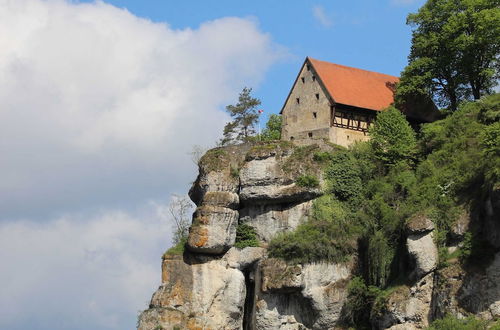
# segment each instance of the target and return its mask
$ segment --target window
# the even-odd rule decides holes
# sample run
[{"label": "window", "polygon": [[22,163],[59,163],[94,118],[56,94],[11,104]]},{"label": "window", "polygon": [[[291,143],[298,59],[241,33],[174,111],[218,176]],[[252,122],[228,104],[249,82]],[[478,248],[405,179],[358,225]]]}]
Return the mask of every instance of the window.
[{"label": "window", "polygon": [[302,77],[301,78],[302,83],[305,83],[305,79],[306,78]]},{"label": "window", "polygon": [[308,63],[306,67],[308,72],[309,70],[310,72],[310,66]]},{"label": "window", "polygon": [[312,138],[313,137],[313,133],[311,132],[309,132],[308,135],[309,138]]},{"label": "window", "polygon": [[296,103],[299,104],[300,104],[300,98],[296,98]]},{"label": "window", "polygon": [[315,96],[318,101],[319,99],[319,93],[316,93]]},{"label": "window", "polygon": [[317,112],[313,112],[313,116],[316,120],[317,116]]},{"label": "window", "polygon": [[293,135],[292,137],[291,135],[290,140],[293,141],[294,139]]},{"label": "window", "polygon": [[312,79],[313,83],[316,79],[316,78],[313,74]]}]

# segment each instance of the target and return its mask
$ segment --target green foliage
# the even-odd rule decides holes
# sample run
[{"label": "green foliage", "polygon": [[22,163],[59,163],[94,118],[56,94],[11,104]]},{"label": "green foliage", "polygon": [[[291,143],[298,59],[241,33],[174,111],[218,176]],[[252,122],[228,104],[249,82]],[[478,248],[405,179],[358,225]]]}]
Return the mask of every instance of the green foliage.
[{"label": "green foliage", "polygon": [[496,0],[429,0],[417,12],[408,16],[407,24],[413,26],[412,43],[408,66],[404,70],[397,90],[396,99],[398,104],[404,103],[405,99],[420,95],[430,95],[442,106],[449,106],[454,112],[460,102],[471,97],[477,100],[483,95],[487,94],[496,83],[499,72],[498,54],[500,53],[500,2]]},{"label": "green foliage", "polygon": [[339,199],[345,201],[358,198],[362,190],[362,184],[360,174],[361,174],[356,160],[351,153],[346,151],[344,152],[340,152],[335,154],[330,157],[331,161],[325,172],[327,180],[329,181],[329,190]]},{"label": "green foliage", "polygon": [[275,114],[271,114],[269,117],[268,121],[266,124],[266,128],[262,130],[262,132],[259,137],[259,140],[263,141],[267,141],[280,140],[281,138],[282,117],[279,115]]},{"label": "green foliage", "polygon": [[260,100],[251,96],[252,89],[245,87],[239,95],[238,103],[235,105],[230,105],[226,106],[226,110],[233,119],[233,120],[225,125],[223,133],[223,137],[220,141],[220,145],[224,146],[241,142],[247,142],[251,136],[255,135],[255,124],[257,123],[258,117],[257,107],[261,104]]},{"label": "green foliage", "polygon": [[184,237],[175,245],[167,250],[164,254],[163,257],[165,257],[169,255],[183,255],[183,254],[185,250],[185,246],[187,242],[187,237]]},{"label": "green foliage", "polygon": [[332,196],[326,195],[314,201],[312,216],[307,222],[299,225],[295,231],[281,234],[271,240],[268,251],[270,256],[281,258],[293,263],[304,263],[321,261],[340,262],[348,260],[349,256],[355,251],[356,239],[359,229],[354,222],[347,221],[346,212],[341,204],[335,202]]},{"label": "green foliage", "polygon": [[369,237],[368,242],[368,247],[367,251],[368,255],[368,278],[370,283],[379,287],[385,287],[389,278],[391,265],[395,254],[395,248],[390,246],[389,238],[381,231],[379,230]]},{"label": "green foliage", "polygon": [[390,107],[385,111],[378,113],[375,124],[370,127],[369,133],[371,137],[370,141],[376,157],[384,163],[392,165],[402,161],[407,161],[412,159],[416,151],[416,140],[415,133],[402,113],[394,107]]},{"label": "green foliage", "polygon": [[237,227],[236,232],[236,236],[235,247],[242,249],[246,247],[257,247],[260,245],[259,244],[255,230],[252,226],[249,225],[244,223],[240,223]]},{"label": "green foliage", "polygon": [[[423,124],[418,141],[413,134],[406,134],[406,143],[399,145],[397,140],[389,142],[391,131],[398,135],[397,123],[402,122],[391,117],[384,125],[379,125],[377,134],[383,142],[358,143],[349,150],[339,150],[332,154],[324,153],[311,146],[297,150],[293,169],[305,169],[302,159],[309,159],[325,167],[326,190],[324,196],[315,200],[310,218],[293,232],[281,234],[271,241],[269,249],[270,256],[282,258],[290,262],[302,263],[326,260],[336,262],[348,260],[357,248],[361,277],[353,279],[349,287],[349,296],[346,304],[345,317],[347,323],[358,328],[369,327],[369,320],[383,311],[388,296],[404,299],[409,289],[405,286],[394,286],[410,272],[405,245],[407,236],[405,227],[408,220],[418,216],[429,218],[435,225],[434,237],[439,249],[440,265],[444,266],[448,262],[463,262],[472,263],[476,266],[485,267],[496,252],[475,230],[481,229],[485,199],[498,184],[500,168],[498,161],[500,97],[492,95],[478,101],[462,103],[457,110],[444,119],[430,124]],[[446,246],[451,238],[450,231],[458,217],[464,210],[478,212],[474,221],[478,221],[466,235],[459,250],[450,255]],[[479,324],[476,320],[459,321],[448,318],[432,325],[436,329],[445,329],[448,324],[454,329],[470,329]],[[401,116],[394,112],[390,116]]]},{"label": "green foliage", "polygon": [[458,319],[448,314],[445,318],[436,320],[432,322],[432,323],[428,329],[431,330],[484,330],[488,329],[488,323],[487,321],[475,319],[474,317],[470,317],[463,319]]},{"label": "green foliage", "polygon": [[316,177],[312,175],[300,175],[296,180],[296,184],[301,187],[307,187],[311,188],[318,187],[319,185],[319,179]]}]

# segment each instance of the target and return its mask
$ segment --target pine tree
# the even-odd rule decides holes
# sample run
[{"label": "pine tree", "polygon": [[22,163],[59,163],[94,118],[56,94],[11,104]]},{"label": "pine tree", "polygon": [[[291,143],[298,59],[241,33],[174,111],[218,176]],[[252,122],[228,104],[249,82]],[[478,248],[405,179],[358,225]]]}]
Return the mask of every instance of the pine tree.
[{"label": "pine tree", "polygon": [[223,133],[223,137],[220,141],[221,146],[235,144],[241,142],[247,142],[251,136],[255,135],[255,125],[258,119],[258,114],[257,107],[261,104],[260,100],[251,96],[252,89],[245,87],[239,95],[238,103],[235,105],[230,105],[226,106],[226,110],[234,120],[225,125]]}]

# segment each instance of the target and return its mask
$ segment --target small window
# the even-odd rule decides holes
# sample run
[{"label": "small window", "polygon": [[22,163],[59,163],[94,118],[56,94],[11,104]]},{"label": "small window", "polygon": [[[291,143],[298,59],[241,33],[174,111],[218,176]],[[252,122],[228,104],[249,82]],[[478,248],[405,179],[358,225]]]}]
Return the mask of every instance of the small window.
[{"label": "small window", "polygon": [[316,93],[315,96],[318,101],[319,99],[319,93]]},{"label": "small window", "polygon": [[316,81],[316,78],[313,74],[312,79],[313,82]]},{"label": "small window", "polygon": [[313,112],[313,117],[316,118],[317,118],[317,112]]},{"label": "small window", "polygon": [[310,72],[310,66],[308,63],[306,67],[308,72],[309,70]]},{"label": "small window", "polygon": [[290,140],[293,141],[294,139],[293,135],[292,137],[291,135]]},{"label": "small window", "polygon": [[302,77],[301,78],[302,83],[305,83],[305,79],[306,78]]},{"label": "small window", "polygon": [[313,137],[313,133],[311,132],[309,132],[308,135],[309,138],[312,138]]},{"label": "small window", "polygon": [[347,140],[349,140],[349,135],[347,135]]},{"label": "small window", "polygon": [[300,104],[300,98],[296,98],[296,103],[299,104]]}]

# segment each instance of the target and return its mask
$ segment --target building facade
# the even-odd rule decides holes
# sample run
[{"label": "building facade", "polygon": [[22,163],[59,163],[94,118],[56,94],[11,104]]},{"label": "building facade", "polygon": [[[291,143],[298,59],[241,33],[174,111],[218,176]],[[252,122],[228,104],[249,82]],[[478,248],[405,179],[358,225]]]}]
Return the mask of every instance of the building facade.
[{"label": "building facade", "polygon": [[304,144],[316,139],[326,139],[333,143],[347,147],[356,141],[368,141],[368,129],[378,113],[392,104],[394,100],[394,88],[399,79],[397,77],[317,60],[308,57],[304,62],[280,113],[283,119],[282,132],[282,139]]}]

